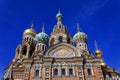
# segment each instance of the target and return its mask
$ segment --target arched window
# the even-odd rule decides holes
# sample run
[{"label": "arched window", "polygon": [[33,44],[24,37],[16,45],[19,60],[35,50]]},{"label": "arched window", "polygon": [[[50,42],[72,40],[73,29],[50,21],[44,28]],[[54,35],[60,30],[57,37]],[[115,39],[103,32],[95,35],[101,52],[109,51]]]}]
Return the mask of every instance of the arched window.
[{"label": "arched window", "polygon": [[23,49],[23,53],[21,54],[26,55],[27,50],[27,46],[24,46]]},{"label": "arched window", "polygon": [[69,75],[73,75],[73,70],[71,69],[69,69]]},{"label": "arched window", "polygon": [[30,40],[31,42],[31,37]]},{"label": "arched window", "polygon": [[24,39],[26,42],[26,37]]},{"label": "arched window", "polygon": [[61,28],[61,25],[59,25],[59,28]]},{"label": "arched window", "polygon": [[65,69],[62,69],[62,75],[65,75]]},{"label": "arched window", "polygon": [[60,43],[63,42],[63,39],[61,35],[59,38],[59,41]]},{"label": "arched window", "polygon": [[27,40],[28,42],[28,38],[27,36]]},{"label": "arched window", "polygon": [[70,43],[70,38],[68,38],[67,42]]},{"label": "arched window", "polygon": [[89,75],[93,75],[91,73],[91,69],[87,69],[88,76]]},{"label": "arched window", "polygon": [[79,44],[79,47],[81,47],[81,44]]},{"label": "arched window", "polygon": [[42,45],[42,49],[43,51],[45,46],[43,45]]},{"label": "arched window", "polygon": [[37,45],[36,48],[37,51],[39,49],[39,45]]},{"label": "arched window", "polygon": [[54,75],[58,75],[58,69],[54,69]]},{"label": "arched window", "polygon": [[39,70],[36,70],[35,72],[35,76],[38,77],[39,75]]}]

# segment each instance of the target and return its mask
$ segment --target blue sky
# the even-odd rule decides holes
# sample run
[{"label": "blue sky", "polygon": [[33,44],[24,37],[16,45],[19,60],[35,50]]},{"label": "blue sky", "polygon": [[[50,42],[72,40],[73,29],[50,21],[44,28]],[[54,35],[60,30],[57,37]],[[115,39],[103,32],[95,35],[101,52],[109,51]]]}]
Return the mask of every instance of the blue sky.
[{"label": "blue sky", "polygon": [[46,33],[49,34],[52,32],[53,27],[56,23],[56,20],[55,15],[57,14],[59,7],[63,16],[63,24],[67,26],[67,28],[70,33],[72,37],[77,32],[76,28],[76,24],[79,22],[82,31],[86,33],[88,36],[89,41],[88,42],[88,49],[94,54],[95,49],[94,44],[94,40],[96,40],[101,51],[102,49],[103,53],[103,58],[104,60],[109,66],[114,68],[120,71],[120,46],[119,48],[120,42],[120,1],[118,0],[42,0],[0,0],[0,56],[0,78],[2,77],[4,73],[3,71],[6,66],[10,63],[13,58],[15,54],[15,49],[20,42],[21,44],[23,31],[31,25],[32,20],[34,20],[35,24],[35,30],[40,33],[42,24],[44,24]]}]

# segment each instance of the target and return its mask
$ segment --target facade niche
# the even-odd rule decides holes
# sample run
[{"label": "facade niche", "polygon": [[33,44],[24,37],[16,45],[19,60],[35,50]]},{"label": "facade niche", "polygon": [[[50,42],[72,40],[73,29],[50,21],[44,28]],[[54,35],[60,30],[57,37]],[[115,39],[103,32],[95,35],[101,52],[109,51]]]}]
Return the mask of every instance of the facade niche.
[{"label": "facade niche", "polygon": [[23,49],[23,53],[21,54],[26,55],[27,51],[27,46],[24,46]]},{"label": "facade niche", "polygon": [[63,37],[61,35],[58,40],[59,40],[59,43],[62,43],[63,41]]},{"label": "facade niche", "polygon": [[62,75],[65,75],[65,69],[62,69]]},{"label": "facade niche", "polygon": [[39,77],[39,70],[36,70],[35,73],[35,77]]},{"label": "facade niche", "polygon": [[90,77],[92,75],[91,70],[92,69],[87,69],[87,72]]},{"label": "facade niche", "polygon": [[54,69],[54,75],[58,75],[58,69]]},{"label": "facade niche", "polygon": [[71,69],[69,69],[69,75],[73,75],[73,70]]}]

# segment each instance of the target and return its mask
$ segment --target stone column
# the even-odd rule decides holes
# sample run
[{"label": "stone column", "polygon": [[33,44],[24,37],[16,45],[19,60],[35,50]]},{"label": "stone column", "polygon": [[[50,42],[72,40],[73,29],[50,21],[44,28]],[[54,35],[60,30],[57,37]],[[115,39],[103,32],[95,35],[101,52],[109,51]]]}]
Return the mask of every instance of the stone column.
[{"label": "stone column", "polygon": [[74,66],[72,67],[73,71],[73,75],[75,76],[75,71],[76,67]]},{"label": "stone column", "polygon": [[42,65],[40,63],[39,70],[39,77],[43,76],[41,75],[42,73]]},{"label": "stone column", "polygon": [[26,56],[28,59],[30,50],[30,45],[27,46],[27,51]]},{"label": "stone column", "polygon": [[61,63],[58,67],[58,76],[61,76]]},{"label": "stone column", "polygon": [[69,70],[68,72],[69,68],[68,70],[68,65],[66,65],[66,76],[69,76]]},{"label": "stone column", "polygon": [[53,45],[59,42],[58,39],[59,38],[54,38],[54,40]]},{"label": "stone column", "polygon": [[91,71],[93,77],[94,75],[92,64],[91,65]]}]

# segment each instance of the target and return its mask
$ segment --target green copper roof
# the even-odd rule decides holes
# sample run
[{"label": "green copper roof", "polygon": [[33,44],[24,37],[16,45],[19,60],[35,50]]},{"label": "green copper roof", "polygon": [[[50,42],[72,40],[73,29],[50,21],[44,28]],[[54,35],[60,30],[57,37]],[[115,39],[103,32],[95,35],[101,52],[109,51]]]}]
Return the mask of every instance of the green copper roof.
[{"label": "green copper roof", "polygon": [[40,42],[38,41],[43,42],[47,44],[49,40],[49,37],[46,33],[42,32],[40,33],[38,33],[34,39],[34,40]]},{"label": "green copper roof", "polygon": [[75,43],[82,42],[83,42],[87,43],[88,39],[87,35],[85,33],[81,32],[77,32],[74,36],[73,39]]},{"label": "green copper roof", "polygon": [[63,17],[61,13],[59,12],[60,13],[56,14],[56,18],[62,18]]}]

